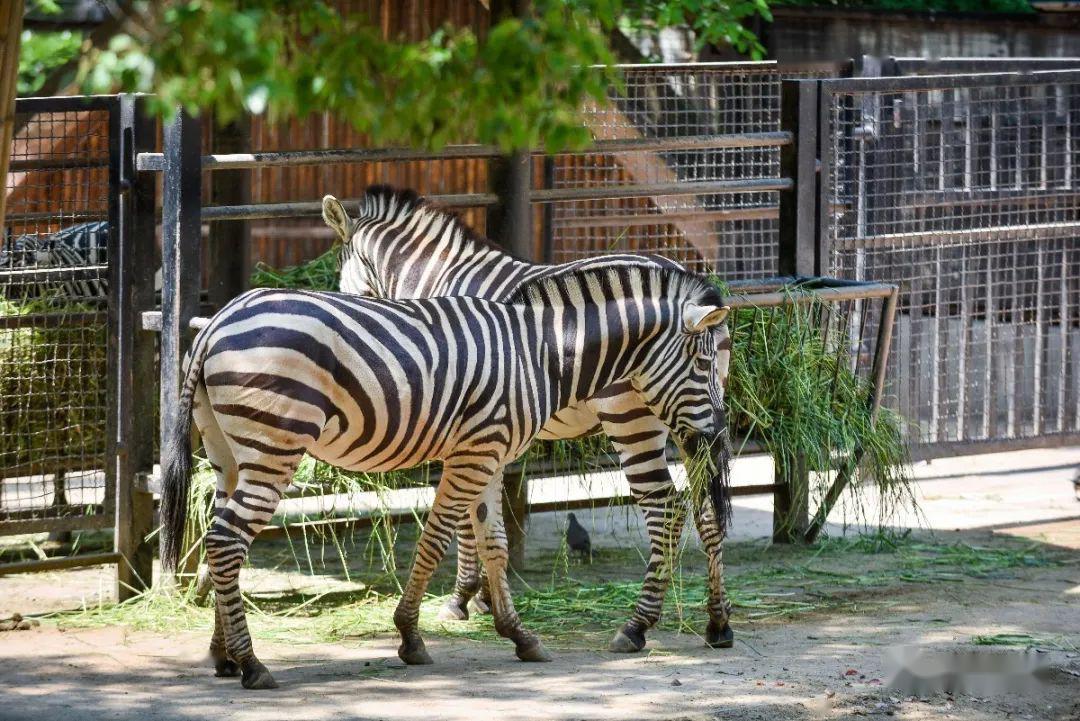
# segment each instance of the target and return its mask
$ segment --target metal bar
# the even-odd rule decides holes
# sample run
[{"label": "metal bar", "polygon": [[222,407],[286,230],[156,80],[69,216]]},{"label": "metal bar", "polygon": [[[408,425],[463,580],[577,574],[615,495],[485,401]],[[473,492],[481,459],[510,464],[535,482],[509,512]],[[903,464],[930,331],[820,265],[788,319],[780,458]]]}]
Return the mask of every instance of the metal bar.
[{"label": "metal bar", "polygon": [[163,468],[170,464],[168,434],[182,422],[179,416],[179,393],[182,382],[181,371],[182,358],[188,343],[186,330],[190,320],[197,312],[200,286],[201,204],[201,173],[199,165],[201,132],[198,120],[179,110],[164,130],[164,144],[167,161],[164,177],[162,236],[162,333],[160,339],[160,434],[161,464]]},{"label": "metal bar", "polygon": [[[446,147],[439,151],[432,151],[403,148],[366,148],[214,154],[201,156],[200,161],[203,170],[211,171],[231,169],[247,169],[304,165],[322,165],[365,162],[391,162],[446,159],[479,158],[493,158],[499,155],[497,147],[482,145],[460,145]],[[137,157],[137,169],[141,171],[161,171],[165,169],[166,163],[163,153],[144,152]]]},{"label": "metal bar", "polygon": [[[0,270],[0,281],[20,285],[35,283],[70,281],[74,282],[99,279],[106,275],[109,269],[107,264],[100,265],[90,265],[77,268],[49,268]],[[55,213],[51,217],[56,218]]]},{"label": "metal bar", "polygon": [[94,95],[90,96],[59,96],[19,98],[16,102],[15,114],[33,114],[53,112],[69,112],[103,110],[109,110],[111,106],[116,100],[116,95]]},{"label": "metal bar", "polygon": [[107,214],[96,210],[64,210],[59,219],[56,211],[27,212],[19,213],[10,213],[6,215],[5,222],[8,226],[18,223],[28,223],[40,221],[49,221],[57,223],[64,221],[100,220],[106,219]]},{"label": "metal bar", "polygon": [[119,223],[115,229],[117,253],[110,255],[110,290],[118,305],[115,324],[111,326],[110,338],[117,353],[115,377],[117,395],[109,411],[114,414],[117,431],[115,454],[110,457],[116,484],[114,550],[120,557],[117,579],[117,596],[120,601],[132,597],[152,584],[153,551],[147,539],[153,528],[153,497],[136,483],[137,475],[153,465],[153,440],[151,419],[155,411],[149,389],[154,387],[154,340],[138,328],[139,311],[154,303],[154,209],[155,177],[148,174],[136,175],[134,158],[139,146],[152,147],[156,137],[156,124],[145,111],[145,98],[123,94],[120,98]]},{"label": "metal bar", "polygon": [[12,316],[0,316],[0,330],[6,330],[24,328],[61,328],[97,325],[108,319],[108,313],[98,312],[60,313],[42,313]]},{"label": "metal bar", "polygon": [[1001,438],[982,441],[963,441],[913,445],[911,449],[911,460],[915,462],[930,459],[1030,449],[1051,448],[1080,445],[1080,432],[1074,432],[1046,434],[1016,438]]},{"label": "metal bar", "polygon": [[[368,148],[240,153],[215,153],[201,156],[202,169],[208,171],[371,162],[393,162],[427,160],[478,159],[496,159],[501,153],[497,147],[486,145],[456,145],[433,151],[402,148]],[[599,139],[578,153],[649,152],[667,152],[693,150],[785,146],[792,142],[791,134],[784,132],[769,131],[765,132],[660,138]],[[164,157],[162,153],[147,152],[138,155],[137,170],[160,171],[164,169]],[[545,155],[546,150],[534,149],[526,152],[531,155]]]},{"label": "metal bar", "polygon": [[115,518],[110,514],[102,512],[91,514],[82,514],[56,518],[5,519],[0,521],[0,535],[6,536],[15,535],[22,535],[47,532],[58,532],[74,530],[96,530],[114,528]]},{"label": "metal bar", "polygon": [[830,94],[847,94],[865,92],[889,93],[914,91],[945,90],[960,87],[1014,87],[1032,85],[1080,82],[1080,70],[1051,70],[1017,73],[997,73],[954,75],[931,75],[867,78],[831,78],[822,80],[825,91]]},{"label": "metal bar", "polygon": [[[418,516],[422,519],[428,508],[417,508],[408,510],[375,515],[368,515],[351,518],[338,518],[279,525],[268,526],[260,533],[259,538],[265,540],[299,537],[309,533],[336,532],[373,527],[388,520],[394,525],[414,523]],[[529,514],[590,509],[634,504],[632,496],[591,497],[586,498],[530,503],[527,508]],[[730,492],[731,497],[744,497],[773,494],[781,484],[771,483],[731,487]]]},{"label": "metal bar", "polygon": [[748,193],[790,190],[793,186],[793,181],[789,178],[753,178],[755,179],[641,184],[602,188],[569,188],[534,190],[532,194],[532,202],[542,202],[640,197],[653,195],[664,196],[691,195],[704,195],[728,193]]},{"label": "metal bar", "polygon": [[[741,220],[771,220],[778,219],[780,214],[778,206],[755,208],[750,207],[727,210],[669,212],[644,215],[640,213],[630,214],[576,216],[560,220],[554,225],[561,229],[588,229],[606,227],[634,227],[664,225],[685,221],[696,222],[729,222]],[[552,207],[550,203],[545,205],[545,212]],[[812,274],[812,269],[802,274]]]},{"label": "metal bar", "polygon": [[[879,412],[884,394],[884,386],[899,294],[899,289],[894,287],[894,292],[882,302],[882,316],[879,322],[879,329],[872,373],[873,383],[867,403],[871,416],[871,423],[875,420]],[[806,529],[802,539],[807,543],[813,543],[821,532],[833,507],[849,483],[866,449],[857,447],[841,468]]]},{"label": "metal bar", "polygon": [[32,572],[50,571],[97,565],[106,565],[121,562],[122,558],[120,554],[115,552],[104,552],[102,553],[41,559],[28,561],[0,564],[0,576]]},{"label": "metal bar", "polygon": [[939,230],[893,233],[873,235],[858,239],[860,243],[868,247],[876,245],[891,246],[903,243],[908,246],[921,244],[930,245],[950,245],[968,242],[984,242],[1002,239],[1036,240],[1057,238],[1080,232],[1080,222],[1057,222],[1048,223],[948,230]]},{"label": "metal bar", "polygon": [[121,509],[125,502],[128,488],[118,473],[118,459],[125,440],[120,388],[122,365],[129,360],[124,355],[120,340],[122,322],[125,306],[126,280],[122,263],[121,234],[124,230],[122,196],[125,169],[123,165],[125,124],[119,95],[109,107],[108,126],[108,147],[109,159],[108,182],[108,225],[107,248],[108,268],[106,354],[105,450],[104,477],[104,513],[112,515],[117,522],[115,529],[120,530]]},{"label": "metal bar", "polygon": [[[298,202],[264,203],[239,206],[210,206],[201,208],[201,216],[203,220],[243,220],[294,217],[320,217],[322,212],[321,201],[302,201]],[[494,205],[498,200],[496,195],[489,193],[468,193],[464,194],[448,194],[427,196],[426,200],[439,207],[480,207]],[[359,202],[358,198],[341,201],[348,208],[354,208]]]},{"label": "metal bar", "polygon": [[10,162],[9,172],[46,171],[53,171],[77,169],[84,169],[105,168],[109,167],[109,158],[60,158],[40,157],[36,158],[14,160]]},{"label": "metal bar", "polygon": [[778,213],[779,219],[779,250],[778,269],[780,273],[796,275],[811,275],[819,271],[817,256],[818,203],[818,184],[817,165],[819,109],[818,102],[820,89],[817,81],[785,81],[781,85],[781,128],[798,139],[797,143],[782,147],[780,153],[780,176],[794,179],[793,187],[780,192]]}]

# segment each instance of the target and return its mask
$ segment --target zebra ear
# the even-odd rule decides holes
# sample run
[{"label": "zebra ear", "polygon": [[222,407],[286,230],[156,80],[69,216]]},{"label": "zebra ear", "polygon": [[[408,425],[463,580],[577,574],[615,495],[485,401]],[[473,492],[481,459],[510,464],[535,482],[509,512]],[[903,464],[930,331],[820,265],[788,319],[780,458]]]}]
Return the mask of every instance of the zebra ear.
[{"label": "zebra ear", "polygon": [[324,221],[335,231],[343,242],[348,243],[350,239],[349,235],[351,224],[350,218],[340,202],[333,195],[325,195],[322,202],[323,216]]},{"label": "zebra ear", "polygon": [[710,327],[721,324],[726,318],[730,309],[726,306],[702,305],[691,303],[686,308],[684,312],[684,322],[687,331],[693,333],[701,332]]}]

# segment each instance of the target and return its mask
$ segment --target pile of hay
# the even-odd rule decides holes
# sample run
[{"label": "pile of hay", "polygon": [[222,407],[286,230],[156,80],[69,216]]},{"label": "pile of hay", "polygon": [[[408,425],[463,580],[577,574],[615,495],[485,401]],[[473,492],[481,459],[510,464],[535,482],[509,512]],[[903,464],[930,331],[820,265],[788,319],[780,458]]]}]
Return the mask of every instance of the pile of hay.
[{"label": "pile of hay", "polygon": [[102,457],[105,450],[107,371],[106,321],[89,325],[67,325],[55,321],[55,316],[100,311],[95,305],[32,298],[26,301],[0,300],[0,317],[48,314],[51,322],[29,327],[0,329],[0,446],[0,469],[34,468],[46,473],[80,466]]}]

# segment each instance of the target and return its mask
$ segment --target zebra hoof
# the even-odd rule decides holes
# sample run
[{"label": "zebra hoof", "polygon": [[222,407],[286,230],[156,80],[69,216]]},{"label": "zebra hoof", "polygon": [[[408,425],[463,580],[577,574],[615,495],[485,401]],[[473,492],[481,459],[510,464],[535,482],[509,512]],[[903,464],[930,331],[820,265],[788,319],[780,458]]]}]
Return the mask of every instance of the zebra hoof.
[{"label": "zebra hoof", "polygon": [[457,599],[450,599],[438,612],[437,618],[442,621],[464,621],[469,619],[469,611],[466,604],[461,604]]},{"label": "zebra hoof", "polygon": [[222,661],[215,661],[215,677],[235,677],[240,674],[240,667],[232,660],[226,659]]},{"label": "zebra hoof", "polygon": [[733,648],[733,631],[727,622],[721,629],[716,621],[710,621],[707,627],[706,640],[709,646],[715,649]]},{"label": "zebra hoof", "polygon": [[609,645],[609,652],[616,653],[635,653],[641,651],[645,645],[645,639],[643,634],[625,629],[619,629]]},{"label": "zebra hoof", "polygon": [[229,658],[223,647],[215,647],[213,644],[210,649],[210,655],[214,663],[215,673],[215,677],[234,677],[240,674],[240,667],[236,662]]},{"label": "zebra hoof", "polygon": [[403,643],[398,650],[398,655],[401,660],[409,665],[429,665],[434,663],[421,640],[416,643],[409,645]]},{"label": "zebra hoof", "polygon": [[468,603],[467,608],[472,610],[475,613],[479,615],[489,615],[492,613],[490,605],[478,596],[474,596]]},{"label": "zebra hoof", "polygon": [[517,647],[515,652],[517,656],[521,661],[530,662],[550,662],[552,657],[540,641],[536,641],[533,645],[524,647]]},{"label": "zebra hoof", "polygon": [[279,687],[266,667],[260,662],[254,659],[241,665],[242,678],[241,682],[244,689],[257,690],[273,689]]}]

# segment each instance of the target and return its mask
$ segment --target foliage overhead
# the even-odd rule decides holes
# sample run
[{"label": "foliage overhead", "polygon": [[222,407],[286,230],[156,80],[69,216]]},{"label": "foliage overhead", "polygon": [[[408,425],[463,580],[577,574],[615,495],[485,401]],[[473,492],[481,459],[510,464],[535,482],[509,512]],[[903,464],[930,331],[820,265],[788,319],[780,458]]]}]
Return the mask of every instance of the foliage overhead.
[{"label": "foliage overhead", "polygon": [[106,48],[85,55],[80,76],[87,92],[154,92],[156,110],[163,115],[179,105],[193,112],[209,110],[223,123],[246,111],[276,120],[326,111],[346,120],[377,144],[397,144],[437,148],[451,142],[493,143],[505,149],[546,146],[550,151],[586,146],[590,136],[579,120],[580,108],[589,100],[601,102],[618,79],[608,37],[620,21],[641,22],[648,16],[666,23],[689,23],[705,42],[730,42],[737,48],[760,53],[760,47],[739,21],[757,12],[768,12],[764,0],[534,0],[530,18],[502,17],[480,37],[472,29],[443,26],[420,41],[384,38],[379,27],[360,14],[340,14],[326,2],[284,3],[277,0],[188,0],[144,5],[128,25],[139,29],[114,37]]},{"label": "foliage overhead", "polygon": [[17,95],[22,96],[34,95],[43,86],[50,71],[76,59],[79,54],[82,43],[81,35],[68,30],[58,31],[37,31],[26,29],[21,33],[17,87]]},{"label": "foliage overhead", "polygon": [[774,5],[825,7],[865,10],[917,12],[966,13],[991,14],[1031,14],[1035,11],[1028,0],[774,0]]}]

